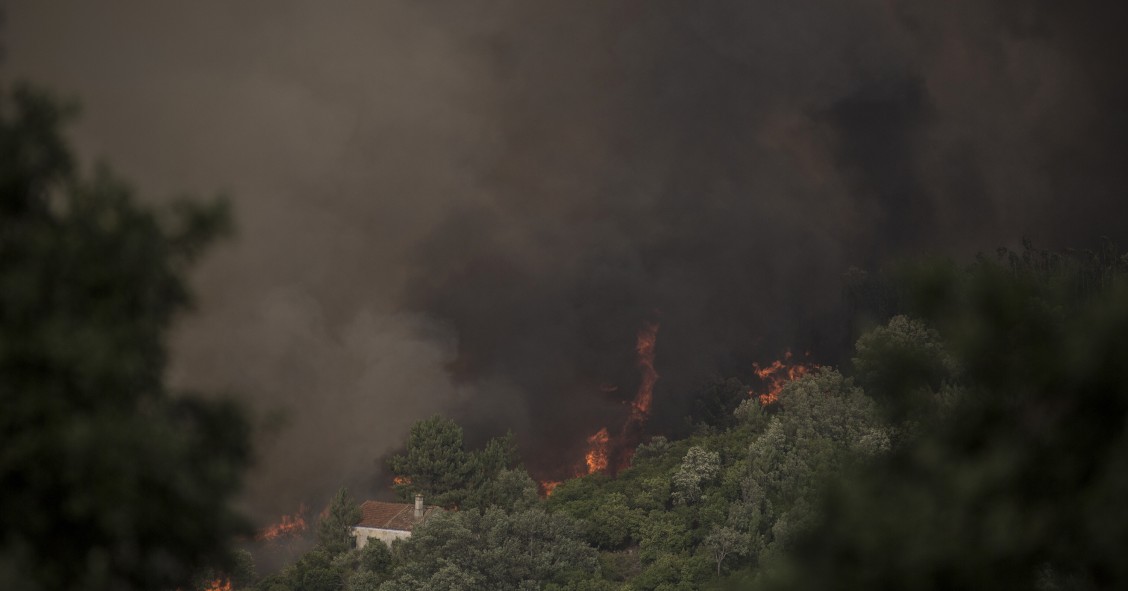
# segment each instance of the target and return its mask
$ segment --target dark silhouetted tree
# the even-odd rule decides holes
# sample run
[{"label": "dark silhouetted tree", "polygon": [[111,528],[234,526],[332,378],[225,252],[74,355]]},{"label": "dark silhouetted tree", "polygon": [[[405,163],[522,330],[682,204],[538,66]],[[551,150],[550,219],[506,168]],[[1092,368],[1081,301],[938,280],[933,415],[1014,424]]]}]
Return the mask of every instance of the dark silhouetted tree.
[{"label": "dark silhouetted tree", "polygon": [[361,510],[359,506],[350,496],[346,488],[341,488],[335,495],[323,516],[318,519],[318,544],[332,556],[353,548],[352,526],[359,522],[361,517]]},{"label": "dark silhouetted tree", "polygon": [[921,267],[906,288],[914,297],[918,317],[935,327],[962,370],[963,391],[944,414],[932,418],[911,438],[834,487],[822,509],[823,520],[794,544],[790,567],[774,569],[778,576],[766,587],[794,589],[959,589],[1110,589],[1128,586],[1128,514],[1123,501],[1128,495],[1128,295],[1125,257],[1076,255],[1041,256],[1028,250],[1025,256],[1003,254],[998,263],[983,260],[964,272],[950,265]]},{"label": "dark silhouetted tree", "polygon": [[207,566],[234,569],[231,548],[234,535],[249,530],[230,505],[249,459],[249,427],[241,411],[231,402],[171,392],[164,383],[167,332],[175,316],[191,304],[185,274],[207,245],[229,227],[225,204],[182,201],[165,211],[139,205],[129,187],[102,167],[90,178],[81,175],[59,129],[75,108],[26,86],[0,90],[0,587],[9,590],[119,590],[188,587],[192,574]]}]

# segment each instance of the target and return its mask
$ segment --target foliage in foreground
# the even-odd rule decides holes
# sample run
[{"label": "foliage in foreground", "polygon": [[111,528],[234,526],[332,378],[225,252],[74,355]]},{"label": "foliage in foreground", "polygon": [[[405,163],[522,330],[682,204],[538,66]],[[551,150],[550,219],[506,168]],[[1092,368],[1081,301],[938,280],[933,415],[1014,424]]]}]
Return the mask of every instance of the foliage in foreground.
[{"label": "foliage in foreground", "polygon": [[191,304],[185,275],[208,244],[228,227],[222,201],[207,206],[184,200],[158,212],[139,204],[128,187],[102,167],[89,177],[81,175],[59,129],[75,109],[27,86],[0,90],[0,585],[6,590],[157,589],[187,585],[193,573],[205,565],[233,566],[232,539],[247,527],[229,506],[249,459],[248,424],[234,404],[169,391],[164,382],[167,332],[175,316]]},{"label": "foliage in foreground", "polygon": [[[965,273],[948,266],[918,268],[914,288],[918,315],[937,328],[962,371],[954,396],[946,396],[944,412],[915,412],[921,418],[915,434],[889,454],[833,487],[823,504],[824,519],[806,533],[768,587],[795,589],[894,587],[907,589],[936,588],[1066,589],[1121,588],[1128,582],[1128,513],[1122,501],[1128,497],[1128,325],[1128,259],[1111,251],[1064,256],[1029,250],[1021,256],[1005,253],[999,264],[982,261]],[[899,390],[908,400],[918,399],[917,388],[929,388],[919,373],[892,381],[916,385]]]}]

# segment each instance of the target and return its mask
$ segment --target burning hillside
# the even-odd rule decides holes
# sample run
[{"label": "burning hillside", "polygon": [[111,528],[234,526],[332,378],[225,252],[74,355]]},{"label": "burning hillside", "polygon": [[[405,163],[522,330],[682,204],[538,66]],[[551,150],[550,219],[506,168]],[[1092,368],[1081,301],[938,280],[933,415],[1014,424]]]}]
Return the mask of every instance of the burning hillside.
[{"label": "burning hillside", "polygon": [[[654,398],[654,388],[660,377],[654,365],[659,325],[656,321],[644,325],[636,336],[636,364],[640,374],[639,387],[630,404],[629,411],[620,428],[613,434],[605,425],[586,439],[587,447],[582,462],[570,474],[575,477],[598,473],[614,473],[628,466],[649,419]],[[762,405],[769,405],[776,401],[781,390],[790,382],[800,378],[820,366],[812,362],[796,360],[790,351],[786,351],[782,359],[775,360],[763,366],[753,362],[753,377],[759,381],[759,387],[749,390],[748,395],[759,399]],[[542,495],[548,496],[560,481],[542,479],[539,483]],[[613,392],[617,389],[605,386],[600,389],[605,392]]]},{"label": "burning hillside", "polygon": [[626,467],[640,439],[642,431],[649,417],[654,396],[654,387],[660,377],[655,368],[655,351],[659,326],[657,322],[648,323],[638,332],[636,344],[637,366],[640,372],[640,382],[635,395],[630,404],[628,415],[616,435],[612,436],[607,427],[602,427],[587,439],[588,450],[585,456],[585,466],[578,470],[576,475],[599,473],[613,473]]},{"label": "burning hillside", "polygon": [[270,541],[287,538],[294,538],[299,537],[307,531],[307,523],[306,518],[307,508],[303,503],[299,508],[297,512],[289,515],[283,515],[278,523],[263,528],[256,536],[256,540],[265,541]]},{"label": "burning hillside", "polygon": [[233,588],[231,580],[226,578],[216,579],[208,583],[204,591],[233,591]]},{"label": "burning hillside", "polygon": [[761,386],[758,390],[754,389],[749,391],[749,396],[758,397],[761,404],[766,406],[775,402],[779,394],[786,384],[801,377],[820,366],[811,362],[793,361],[791,352],[787,351],[783,359],[778,359],[765,366],[761,366],[757,363],[753,363],[754,373],[759,380]]}]

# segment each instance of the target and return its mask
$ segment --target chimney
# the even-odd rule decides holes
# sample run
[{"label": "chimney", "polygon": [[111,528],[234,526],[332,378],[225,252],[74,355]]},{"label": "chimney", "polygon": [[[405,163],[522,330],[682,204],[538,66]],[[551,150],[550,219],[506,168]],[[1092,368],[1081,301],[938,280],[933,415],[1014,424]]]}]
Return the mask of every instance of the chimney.
[{"label": "chimney", "polygon": [[424,512],[423,495],[418,493],[415,497],[415,505],[414,516],[416,520],[422,519]]}]

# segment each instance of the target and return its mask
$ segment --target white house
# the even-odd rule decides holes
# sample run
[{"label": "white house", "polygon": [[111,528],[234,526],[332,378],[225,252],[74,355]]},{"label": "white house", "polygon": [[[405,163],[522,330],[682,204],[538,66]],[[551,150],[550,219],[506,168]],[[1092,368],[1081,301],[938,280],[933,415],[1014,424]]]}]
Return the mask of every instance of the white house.
[{"label": "white house", "polygon": [[396,539],[409,537],[414,527],[424,522],[440,508],[435,506],[424,506],[422,495],[417,495],[414,505],[403,503],[392,503],[368,500],[361,504],[362,519],[352,529],[357,549],[362,548],[373,538],[378,539],[389,545]]}]

